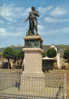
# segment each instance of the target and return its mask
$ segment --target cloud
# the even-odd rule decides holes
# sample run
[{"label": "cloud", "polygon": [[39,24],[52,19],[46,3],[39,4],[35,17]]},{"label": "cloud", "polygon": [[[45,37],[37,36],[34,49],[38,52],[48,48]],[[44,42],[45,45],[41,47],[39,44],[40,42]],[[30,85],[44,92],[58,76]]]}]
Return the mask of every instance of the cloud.
[{"label": "cloud", "polygon": [[68,12],[64,9],[65,8],[57,7],[49,14],[52,16],[56,17],[61,16],[66,14]]},{"label": "cloud", "polygon": [[38,9],[40,13],[44,13],[52,9],[52,6],[47,6],[49,7],[39,7]]},{"label": "cloud", "polygon": [[4,24],[4,20],[1,20],[0,18],[0,24]]},{"label": "cloud", "polygon": [[0,33],[4,33],[5,31],[5,29],[4,28],[0,28]]},{"label": "cloud", "polygon": [[0,16],[6,20],[11,22],[15,22],[19,19],[23,19],[23,18],[28,16],[28,15],[31,10],[32,9],[28,7],[28,8],[23,7],[19,7],[11,4],[10,5],[6,4],[3,4],[0,8]]},{"label": "cloud", "polygon": [[61,23],[65,22],[69,22],[69,19],[65,19],[57,18],[50,17],[46,17],[45,20],[46,22],[51,23],[60,23],[61,21]]},{"label": "cloud", "polygon": [[50,30],[47,31],[47,34],[54,35],[52,34],[58,35],[56,34],[60,35],[60,32],[62,34],[63,32],[63,35],[69,34],[69,27],[62,27],[64,28]]},{"label": "cloud", "polygon": [[47,6],[49,7],[39,7],[38,10],[42,18],[48,11],[49,11],[54,7],[51,6]]},{"label": "cloud", "polygon": [[0,16],[9,21],[14,21],[18,18],[24,15],[22,13],[24,9],[21,7],[16,7],[15,5],[11,5],[3,4],[0,8]]},{"label": "cloud", "polygon": [[55,8],[53,8],[50,12],[48,17],[45,17],[45,21],[49,23],[58,23],[62,22],[60,23],[65,22],[69,22],[69,17],[68,19],[64,18],[61,17],[67,14],[67,12],[64,8],[58,7]]},{"label": "cloud", "polygon": [[50,17],[46,17],[45,20],[46,22],[51,23],[58,22],[58,20],[54,18]]},{"label": "cloud", "polygon": [[43,29],[44,29],[43,25],[38,25],[38,29],[42,30]]},{"label": "cloud", "polygon": [[41,15],[44,15],[49,14],[51,16],[58,17],[66,14],[67,12],[65,9],[57,6],[55,9],[54,6],[48,6],[46,7],[39,7],[38,10]]},{"label": "cloud", "polygon": [[28,14],[31,10],[31,8],[26,8],[26,9],[23,14],[24,16],[28,16]]},{"label": "cloud", "polygon": [[18,32],[11,32],[9,31],[5,28],[0,28],[0,36],[17,36],[22,35]]},{"label": "cloud", "polygon": [[45,30],[45,29],[44,25],[40,24],[38,26],[38,32],[40,35],[44,35],[43,34]]}]

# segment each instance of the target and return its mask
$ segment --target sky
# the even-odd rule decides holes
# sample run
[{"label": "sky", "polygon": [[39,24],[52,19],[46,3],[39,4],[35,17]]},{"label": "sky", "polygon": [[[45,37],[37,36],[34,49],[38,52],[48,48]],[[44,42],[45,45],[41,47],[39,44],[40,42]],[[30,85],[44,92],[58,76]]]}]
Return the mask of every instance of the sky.
[{"label": "sky", "polygon": [[6,47],[11,45],[18,46],[23,46],[24,44],[24,37],[26,34],[27,29],[28,31],[28,24],[29,26],[28,22],[25,23],[24,21],[28,16],[32,6],[33,6],[39,11],[40,17],[38,19],[38,32],[41,36],[43,40],[43,44],[45,45],[49,45],[54,44],[54,45],[63,44],[68,45],[69,43],[69,0],[0,0],[0,47]]}]

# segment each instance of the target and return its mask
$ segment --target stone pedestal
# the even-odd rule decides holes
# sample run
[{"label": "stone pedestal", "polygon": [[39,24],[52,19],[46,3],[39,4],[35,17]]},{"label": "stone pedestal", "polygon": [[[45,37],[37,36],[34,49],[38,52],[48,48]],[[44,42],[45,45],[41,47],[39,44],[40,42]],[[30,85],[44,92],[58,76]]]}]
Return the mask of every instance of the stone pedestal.
[{"label": "stone pedestal", "polygon": [[26,48],[22,49],[24,50],[24,72],[27,73],[42,73],[42,54],[43,50],[40,48]]},{"label": "stone pedestal", "polygon": [[24,55],[24,73],[42,73],[42,52],[43,54],[42,44],[43,40],[42,39],[39,35],[35,35],[33,36],[25,36],[24,40],[25,42],[24,49],[23,47]]},{"label": "stone pedestal", "polygon": [[42,71],[42,55],[43,51],[42,46],[42,42],[43,42],[42,38],[38,35],[39,36],[27,36],[24,38],[25,44],[23,49],[24,53],[24,69],[21,79],[21,90],[23,90],[24,94],[39,95],[39,93],[42,89],[43,88],[45,87],[45,82],[44,75]]}]

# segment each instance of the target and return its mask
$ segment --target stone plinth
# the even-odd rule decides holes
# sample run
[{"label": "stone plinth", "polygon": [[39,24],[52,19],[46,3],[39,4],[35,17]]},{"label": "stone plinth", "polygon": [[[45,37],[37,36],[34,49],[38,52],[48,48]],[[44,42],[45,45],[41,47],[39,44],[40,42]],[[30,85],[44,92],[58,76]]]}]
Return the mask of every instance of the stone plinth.
[{"label": "stone plinth", "polygon": [[27,73],[42,73],[42,54],[43,50],[40,48],[25,48],[23,49],[24,53],[24,72]]}]

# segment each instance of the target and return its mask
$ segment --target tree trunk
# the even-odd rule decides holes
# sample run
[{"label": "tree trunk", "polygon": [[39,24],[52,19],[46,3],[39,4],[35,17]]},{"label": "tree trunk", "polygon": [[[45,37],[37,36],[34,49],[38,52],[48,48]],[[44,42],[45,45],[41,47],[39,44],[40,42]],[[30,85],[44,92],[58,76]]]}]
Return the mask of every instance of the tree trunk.
[{"label": "tree trunk", "polygon": [[23,57],[21,60],[21,66],[23,63]]}]

